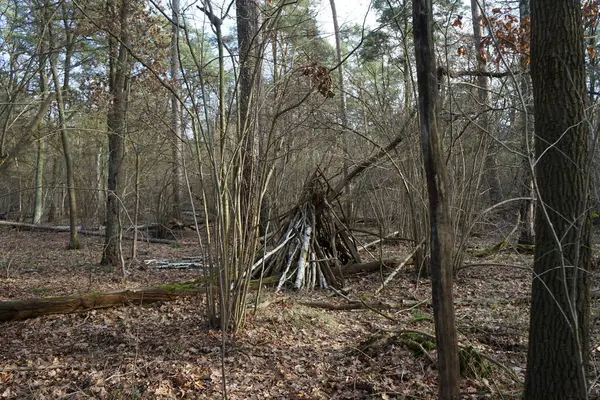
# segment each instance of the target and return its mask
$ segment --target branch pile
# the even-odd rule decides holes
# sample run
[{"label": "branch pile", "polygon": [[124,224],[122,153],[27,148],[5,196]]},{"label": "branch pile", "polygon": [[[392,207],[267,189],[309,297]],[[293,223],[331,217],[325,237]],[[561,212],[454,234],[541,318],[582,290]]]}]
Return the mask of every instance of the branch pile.
[{"label": "branch pile", "polygon": [[342,266],[360,263],[360,259],[355,241],[349,230],[337,215],[327,198],[323,183],[315,179],[298,206],[288,213],[283,225],[285,228],[272,251],[266,252],[264,256],[253,265],[252,272],[254,279],[263,276],[278,276],[278,290],[285,286],[289,286],[299,289],[305,288],[311,289],[343,286]]}]

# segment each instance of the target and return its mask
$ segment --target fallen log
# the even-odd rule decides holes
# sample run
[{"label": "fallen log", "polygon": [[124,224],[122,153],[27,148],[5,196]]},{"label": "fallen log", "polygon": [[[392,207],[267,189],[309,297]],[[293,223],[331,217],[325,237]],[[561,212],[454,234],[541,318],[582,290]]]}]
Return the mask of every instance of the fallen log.
[{"label": "fallen log", "polygon": [[99,293],[88,293],[83,295],[5,301],[0,302],[0,322],[28,319],[51,314],[63,314],[87,311],[95,309],[101,309],[130,304],[141,305],[163,301],[170,301],[180,298],[194,296],[205,292],[205,288],[182,284],[183,285],[166,285],[162,287],[143,288]]},{"label": "fallen log", "polygon": [[425,244],[425,239],[423,239],[415,248],[412,253],[405,258],[394,270],[384,281],[380,286],[376,289],[375,294],[377,294],[395,277],[402,267],[404,267],[413,257],[417,251],[421,246]]},{"label": "fallen log", "polygon": [[348,266],[343,267],[342,271],[345,276],[353,275],[359,273],[370,273],[379,271],[383,269],[390,269],[397,268],[401,264],[403,260],[395,258],[390,259],[378,260],[374,261],[365,263],[357,263],[346,265]]},{"label": "fallen log", "polygon": [[301,302],[298,304],[308,307],[312,308],[316,308],[334,311],[345,311],[365,309],[390,310],[391,309],[400,308],[404,305],[395,304],[381,303],[375,303],[371,304],[358,301],[352,301],[352,302],[340,304],[336,304],[324,302]]},{"label": "fallen log", "polygon": [[[7,226],[17,228],[24,228],[31,231],[44,232],[69,232],[70,228],[67,226],[57,226],[39,225],[10,221],[4,221],[0,220],[0,226]],[[147,237],[145,238],[139,237],[138,240],[152,243],[167,244],[177,244],[177,240],[171,240]],[[78,229],[78,231],[81,235],[88,236],[104,237],[106,233],[99,231],[91,231],[82,229]],[[133,240],[133,237],[127,236],[123,236],[123,240]]]},{"label": "fallen log", "polygon": [[185,257],[182,259],[177,260],[159,259],[149,259],[143,261],[146,267],[156,269],[196,269],[207,268],[202,257]]}]

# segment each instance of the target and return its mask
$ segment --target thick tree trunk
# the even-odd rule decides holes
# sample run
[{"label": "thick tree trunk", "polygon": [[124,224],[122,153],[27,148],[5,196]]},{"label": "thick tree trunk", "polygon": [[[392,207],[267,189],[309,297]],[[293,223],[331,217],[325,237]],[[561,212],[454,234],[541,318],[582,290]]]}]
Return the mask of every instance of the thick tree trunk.
[{"label": "thick tree trunk", "polygon": [[437,129],[436,110],[437,84],[433,40],[433,10],[431,0],[413,0],[413,28],[417,69],[417,78],[419,97],[420,127],[421,141],[429,199],[430,221],[430,245],[432,293],[438,359],[439,389],[439,400],[457,400],[460,395],[459,384],[460,372],[453,300],[452,229],[448,198],[447,181],[440,136]]},{"label": "thick tree trunk", "polygon": [[589,300],[588,274],[591,260],[590,243],[590,216],[588,208],[589,182],[588,126],[585,113],[586,87],[582,18],[580,2],[569,0],[531,0],[531,67],[534,99],[536,167],[535,171],[538,193],[535,227],[536,238],[527,368],[524,397],[528,400],[545,399],[587,399],[586,367],[587,363]]}]

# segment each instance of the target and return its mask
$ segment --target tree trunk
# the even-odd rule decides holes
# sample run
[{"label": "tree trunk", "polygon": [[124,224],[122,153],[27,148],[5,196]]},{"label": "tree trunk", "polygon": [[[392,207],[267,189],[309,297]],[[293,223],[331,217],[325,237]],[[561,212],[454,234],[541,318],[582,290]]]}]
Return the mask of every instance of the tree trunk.
[{"label": "tree trunk", "polygon": [[74,296],[57,297],[22,300],[0,301],[0,322],[28,319],[51,314],[65,314],[132,304],[141,305],[155,302],[175,300],[184,297],[194,296],[205,292],[205,288],[199,287],[195,288],[182,286],[181,290],[177,284],[170,291],[167,284],[165,288],[147,288],[98,293],[91,293]]},{"label": "tree trunk", "polygon": [[179,0],[171,0],[172,14],[172,18],[173,22],[172,26],[171,47],[171,61],[170,68],[173,92],[171,96],[171,126],[173,138],[172,157],[173,168],[172,177],[173,194],[171,212],[173,218],[181,219],[182,187],[182,160],[183,154],[182,131],[182,109],[180,101],[180,83],[181,79],[179,57],[179,42],[180,4]]},{"label": "tree trunk", "polygon": [[242,189],[241,193],[242,203],[242,213],[250,218],[250,214],[252,198],[258,195],[254,190],[257,183],[258,171],[258,131],[257,133],[259,89],[261,78],[260,46],[258,32],[259,9],[257,0],[236,0],[236,6],[239,56],[239,93],[238,97],[239,119],[239,125],[238,130],[243,148],[240,166],[241,168]]},{"label": "tree trunk", "polygon": [[[32,224],[40,224],[43,216],[43,176],[45,164],[47,141],[40,131],[38,142],[35,176],[35,183],[34,202]],[[46,62],[48,43],[44,36],[46,23],[40,23],[41,32],[39,32],[40,38],[40,71],[39,75],[40,93],[48,93],[48,78],[46,70]]]},{"label": "tree trunk", "polygon": [[580,2],[569,0],[531,0],[531,66],[534,101],[536,166],[535,171],[538,199],[535,224],[536,237],[527,369],[524,396],[526,400],[545,399],[587,399],[586,367],[587,363],[589,300],[588,274],[591,259],[590,244],[590,214],[588,209],[589,183],[588,125],[585,119],[586,86],[582,19]]},{"label": "tree trunk", "polygon": [[475,45],[477,64],[476,71],[480,73],[477,78],[478,92],[478,99],[480,107],[480,117],[479,117],[481,129],[480,133],[483,143],[483,163],[485,180],[489,188],[489,197],[492,204],[498,203],[501,198],[500,183],[494,154],[490,152],[494,142],[489,138],[490,133],[490,113],[492,108],[491,87],[491,78],[487,75],[487,61],[485,57],[486,51],[483,39],[484,35],[483,22],[483,10],[479,7],[484,5],[478,0],[471,0],[471,9],[473,24],[474,41]]},{"label": "tree trunk", "polygon": [[58,155],[54,154],[52,160],[52,171],[51,180],[52,188],[50,194],[50,203],[48,209],[48,223],[55,223],[59,218],[59,205],[58,184],[60,179],[59,176],[58,159]]},{"label": "tree trunk", "polygon": [[35,176],[34,209],[33,218],[32,220],[33,224],[40,224],[42,220],[43,212],[43,176],[45,163],[46,147],[46,141],[44,138],[40,138],[37,143],[38,144],[37,153]]},{"label": "tree trunk", "polygon": [[[529,109],[529,102],[531,97],[530,78],[529,74],[522,74],[519,78],[519,83],[521,94],[523,110],[521,114],[521,123],[520,125],[523,129],[521,151],[524,155],[522,162],[520,183],[521,185],[521,197],[529,197],[532,199],[523,201],[520,210],[520,220],[523,225],[521,231],[518,241],[519,244],[533,245],[535,236],[534,225],[534,215],[535,203],[533,199],[535,196],[531,162],[531,157],[533,153],[533,135],[530,136],[530,131],[533,126]],[[528,27],[529,23],[530,13],[529,0],[520,0],[519,6],[521,28],[525,32],[529,31]],[[529,68],[529,58],[527,54],[520,57],[520,70],[525,71]]]},{"label": "tree trunk", "polygon": [[237,283],[234,291],[221,291],[231,305],[230,324],[235,331],[242,326],[245,315],[244,297],[250,274],[243,275],[245,266],[253,262],[258,244],[260,221],[260,212],[263,194],[262,188],[264,168],[259,164],[259,144],[260,140],[258,128],[260,105],[260,89],[262,78],[262,46],[259,30],[260,9],[258,0],[236,0],[237,27],[239,54],[239,88],[237,102],[239,114],[237,132],[240,156],[235,159],[237,170],[233,188],[240,196],[230,204],[237,209],[233,216],[235,230],[233,238],[233,253],[238,255],[238,259],[233,265]]},{"label": "tree trunk", "polygon": [[[64,96],[67,92],[69,83],[68,79],[70,68],[70,61],[71,57],[69,50],[73,44],[67,43],[66,50],[64,72],[65,78],[62,86],[60,83],[57,66],[58,54],[52,55],[49,59],[53,82],[56,92],[60,135],[64,158],[67,182],[67,188],[69,211],[69,222],[70,230],[69,249],[79,249],[80,245],[77,227],[77,205],[75,187],[75,182],[72,156],[68,136],[66,122],[65,109],[66,105]],[[51,49],[55,48],[52,22],[51,19],[48,25],[49,39],[49,44]],[[65,27],[65,32],[69,28]],[[67,33],[67,38],[71,37]]]},{"label": "tree trunk", "polygon": [[98,225],[105,223],[106,215],[105,211],[106,203],[105,197],[106,194],[105,185],[107,181],[104,171],[105,172],[102,154],[104,153],[104,146],[99,145],[96,153],[94,162],[95,172],[95,187],[96,191],[94,212],[95,220]]},{"label": "tree trunk", "polygon": [[[109,132],[108,149],[108,170],[105,243],[101,263],[105,265],[109,264],[116,268],[121,265],[120,238],[120,194],[119,175],[124,155],[126,128],[127,84],[129,73],[129,56],[127,48],[130,42],[129,27],[130,0],[121,0],[119,14],[119,43],[114,37],[109,39],[109,52],[112,56],[109,62],[110,75],[109,77],[112,100],[107,117],[107,123]],[[111,5],[116,8],[114,1]]]},{"label": "tree trunk", "polygon": [[413,0],[413,28],[416,57],[419,100],[421,142],[429,197],[430,223],[430,242],[432,294],[437,348],[438,360],[438,368],[439,400],[456,400],[460,397],[459,383],[460,373],[453,298],[452,242],[452,227],[450,216],[445,166],[439,134],[437,129],[436,110],[437,84],[433,40],[433,10],[431,0]]},{"label": "tree trunk", "polygon": [[351,187],[350,181],[347,178],[349,173],[348,146],[348,138],[346,134],[346,130],[348,126],[348,122],[345,91],[344,86],[344,67],[342,63],[342,47],[341,38],[335,3],[335,0],[330,0],[330,5],[332,13],[336,46],[336,58],[338,70],[339,102],[339,116],[341,124],[341,133],[340,135],[344,152],[343,165],[343,178],[346,184],[343,189],[345,193],[345,199],[343,203],[343,207],[346,219],[351,226],[353,218],[353,204],[349,194]]}]

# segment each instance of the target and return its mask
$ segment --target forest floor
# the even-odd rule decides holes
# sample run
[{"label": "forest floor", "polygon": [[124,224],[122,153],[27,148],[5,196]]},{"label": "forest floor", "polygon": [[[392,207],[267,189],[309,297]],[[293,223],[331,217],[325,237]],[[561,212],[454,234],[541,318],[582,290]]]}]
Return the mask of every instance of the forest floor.
[{"label": "forest floor", "polygon": [[[224,359],[221,352],[221,331],[207,329],[202,299],[198,297],[140,307],[130,306],[65,315],[55,315],[0,324],[0,398],[13,399],[221,399],[224,370],[228,399],[435,399],[437,375],[433,345],[419,334],[400,333],[400,329],[434,333],[429,280],[418,278],[413,266],[407,266],[381,293],[372,295],[381,282],[381,274],[362,275],[349,279],[349,298],[400,305],[396,308],[378,312],[371,310],[333,311],[310,307],[310,303],[346,304],[347,300],[327,291],[275,293],[273,289],[263,289],[257,301],[255,292],[250,294],[247,324],[237,336],[227,338]],[[519,397],[524,377],[527,343],[531,256],[503,251],[483,259],[469,256],[467,262],[481,264],[460,271],[455,281],[456,314],[465,370],[461,385],[464,399],[510,399]],[[172,259],[195,255],[197,250],[193,238],[182,240],[180,246],[145,244],[140,247],[139,262],[131,265],[127,279],[122,283],[114,273],[98,265],[102,244],[102,238],[82,237],[82,250],[67,251],[68,233],[39,233],[0,229],[0,300],[34,298],[141,287],[196,278],[201,273],[197,270],[143,269],[141,260],[156,258]],[[599,326],[594,322],[592,330],[592,374],[598,375],[600,368]],[[383,253],[404,257],[409,249],[386,245]],[[598,299],[592,302],[592,321],[598,321]],[[512,267],[490,266],[509,263]],[[254,310],[255,302],[263,305]]]}]

